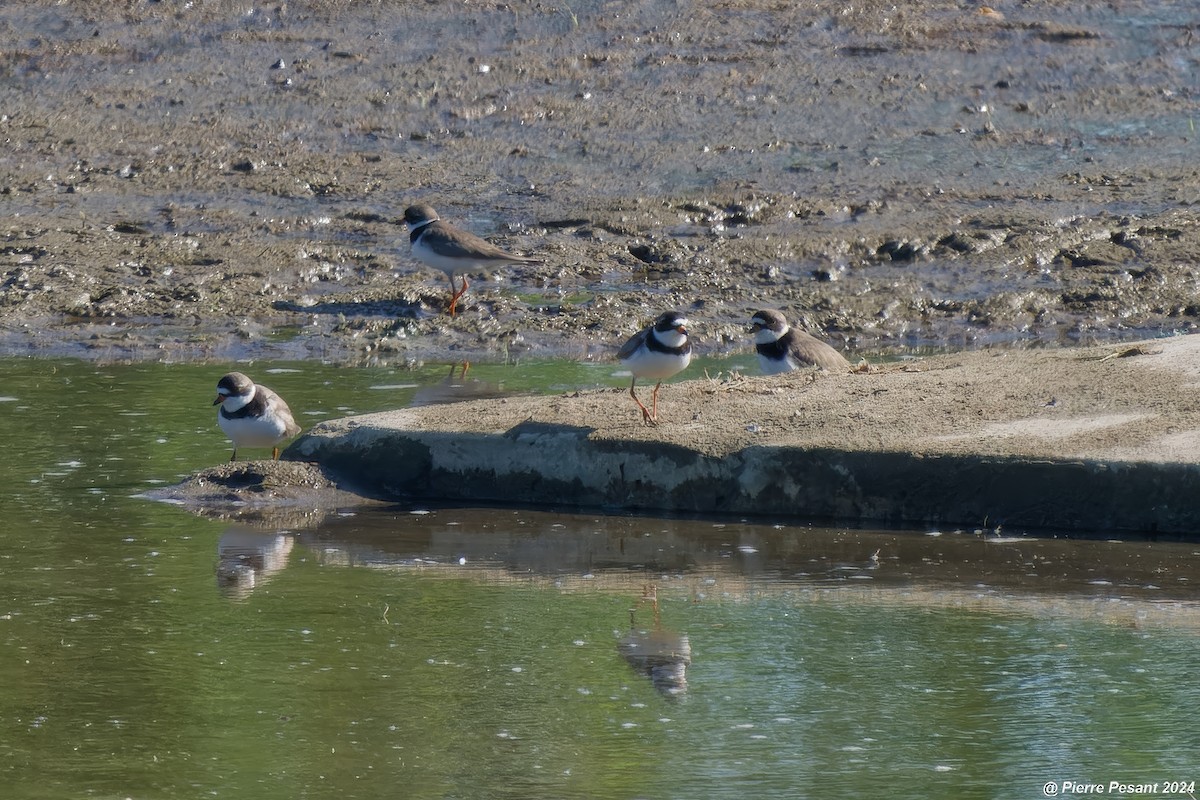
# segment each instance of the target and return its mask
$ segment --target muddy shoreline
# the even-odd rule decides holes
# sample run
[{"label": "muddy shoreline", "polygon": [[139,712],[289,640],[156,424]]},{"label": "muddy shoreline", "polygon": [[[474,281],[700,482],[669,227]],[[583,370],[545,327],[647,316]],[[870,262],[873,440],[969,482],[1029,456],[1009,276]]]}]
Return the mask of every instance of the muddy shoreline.
[{"label": "muddy shoreline", "polygon": [[[1038,347],[1137,339],[1192,331],[1200,313],[1194,255],[1200,248],[1193,50],[1187,47],[1196,13],[1165,2],[1134,2],[1103,9],[1056,3],[988,9],[945,3],[860,3],[846,14],[748,1],[701,9],[669,3],[596,3],[552,10],[538,4],[314,3],[257,8],[221,2],[180,10],[167,4],[35,3],[0,8],[1,129],[8,143],[1,161],[0,352],[116,359],[320,358],[345,363],[524,356],[600,358],[665,306],[688,309],[702,351],[746,348],[744,321],[756,307],[778,307],[852,353],[1006,345]],[[414,201],[431,202],[447,218],[508,247],[546,259],[475,283],[458,318],[444,316],[445,279],[411,259],[400,214]]]}]

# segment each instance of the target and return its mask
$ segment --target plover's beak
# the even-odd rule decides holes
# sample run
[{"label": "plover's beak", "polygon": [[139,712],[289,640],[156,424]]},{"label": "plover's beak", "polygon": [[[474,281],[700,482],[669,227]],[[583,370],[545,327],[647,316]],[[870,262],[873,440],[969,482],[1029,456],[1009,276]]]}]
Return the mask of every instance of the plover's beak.
[{"label": "plover's beak", "polygon": [[678,325],[675,330],[679,333],[683,335],[687,335],[688,331],[684,325]]},{"label": "plover's beak", "polygon": [[224,395],[218,394],[212,404],[213,405],[217,405],[222,403],[225,398]]}]

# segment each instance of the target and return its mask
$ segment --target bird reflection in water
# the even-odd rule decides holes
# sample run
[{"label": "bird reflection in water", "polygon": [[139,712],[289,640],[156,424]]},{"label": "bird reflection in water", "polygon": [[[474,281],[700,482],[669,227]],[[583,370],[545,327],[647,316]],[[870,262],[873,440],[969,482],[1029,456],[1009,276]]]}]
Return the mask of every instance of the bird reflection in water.
[{"label": "bird reflection in water", "polygon": [[217,586],[221,593],[234,599],[244,599],[276,572],[285,567],[294,543],[294,537],[285,533],[257,531],[234,527],[226,530],[220,538],[218,545],[218,563],[216,569]]},{"label": "bird reflection in water", "polygon": [[415,391],[410,405],[414,407],[452,403],[470,400],[499,398],[507,395],[500,384],[467,377],[470,366],[469,362],[451,365],[449,373],[443,380],[435,384],[422,386]]},{"label": "bird reflection in water", "polygon": [[[687,692],[687,680],[686,671],[691,662],[690,642],[687,636],[663,627],[657,597],[657,587],[652,585],[645,589],[634,607],[630,609],[630,631],[617,642],[617,651],[633,669],[648,677],[656,690],[669,697],[680,697]],[[653,612],[653,626],[649,630],[637,627],[636,616],[638,609],[647,604],[651,605]]]}]

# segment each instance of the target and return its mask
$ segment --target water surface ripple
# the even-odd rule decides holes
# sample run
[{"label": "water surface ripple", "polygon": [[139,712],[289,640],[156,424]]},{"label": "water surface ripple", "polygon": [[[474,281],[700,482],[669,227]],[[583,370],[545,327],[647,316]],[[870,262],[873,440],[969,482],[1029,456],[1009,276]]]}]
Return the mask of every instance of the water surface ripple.
[{"label": "water surface ripple", "polygon": [[[991,530],[868,531],[736,520],[686,520],[414,505],[343,510],[312,526],[300,520],[257,525],[197,516],[136,494],[228,456],[208,402],[224,367],[2,361],[5,461],[0,466],[0,499],[6,512],[0,566],[0,780],[10,798],[193,796],[547,798],[1037,797],[1049,780],[1196,779],[1192,713],[1200,701],[1193,668],[1200,629],[1200,554],[1193,544],[1064,540]],[[408,372],[262,363],[240,366],[266,375],[306,421],[403,405],[442,379],[442,368]],[[604,384],[608,375],[547,365],[533,371],[542,387]],[[503,367],[481,367],[483,377],[502,384]]]}]

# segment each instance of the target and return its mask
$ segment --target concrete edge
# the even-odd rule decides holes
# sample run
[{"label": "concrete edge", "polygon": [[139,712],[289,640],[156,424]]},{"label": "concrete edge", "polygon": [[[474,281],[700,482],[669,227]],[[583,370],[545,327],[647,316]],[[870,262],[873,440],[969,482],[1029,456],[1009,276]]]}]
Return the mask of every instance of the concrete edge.
[{"label": "concrete edge", "polygon": [[607,509],[612,511],[734,515],[909,527],[930,526],[1068,530],[1088,534],[1112,531],[1180,534],[1200,530],[1200,468],[1193,464],[1036,459],[1025,457],[868,452],[758,445],[719,458],[674,444],[635,440],[592,439],[592,428],[526,421],[500,433],[407,430],[363,424],[348,426],[320,425],[296,441],[284,455],[289,459],[316,461],[348,489],[377,498]]}]

